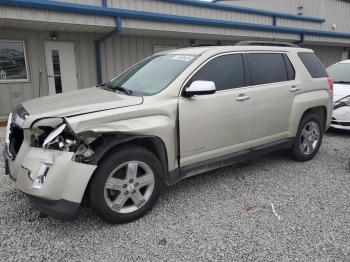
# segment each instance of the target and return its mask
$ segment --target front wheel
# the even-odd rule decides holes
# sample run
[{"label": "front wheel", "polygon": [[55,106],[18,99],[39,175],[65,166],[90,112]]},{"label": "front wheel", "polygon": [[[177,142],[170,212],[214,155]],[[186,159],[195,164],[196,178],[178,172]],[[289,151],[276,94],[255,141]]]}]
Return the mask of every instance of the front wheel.
[{"label": "front wheel", "polygon": [[301,162],[311,160],[315,156],[319,149],[323,138],[323,130],[322,123],[317,115],[313,114],[307,114],[301,119],[296,137],[293,146],[290,150],[290,155],[297,161]]},{"label": "front wheel", "polygon": [[162,184],[162,169],[159,160],[150,152],[142,147],[130,145],[118,148],[110,153],[110,155],[106,157],[98,168],[92,180],[90,187],[89,196],[91,207],[98,215],[104,219],[113,223],[126,223],[138,219],[146,213],[153,207],[160,195]]}]

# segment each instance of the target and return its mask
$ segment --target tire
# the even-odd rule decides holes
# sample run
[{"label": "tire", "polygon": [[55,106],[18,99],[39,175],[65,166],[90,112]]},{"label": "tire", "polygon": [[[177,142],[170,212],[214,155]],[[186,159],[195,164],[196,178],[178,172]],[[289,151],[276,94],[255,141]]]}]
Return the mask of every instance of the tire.
[{"label": "tire", "polygon": [[163,170],[159,161],[154,155],[143,147],[132,145],[118,147],[109,153],[98,167],[92,179],[89,190],[89,200],[92,210],[103,219],[113,223],[128,223],[141,217],[147,213],[154,206],[160,195],[163,183]]},{"label": "tire", "polygon": [[[322,142],[324,130],[322,122],[319,116],[311,113],[306,115],[301,119],[295,139],[292,147],[289,151],[290,156],[296,161],[303,162],[311,160],[317,153],[319,149]],[[309,142],[308,138],[313,132],[313,134]],[[306,144],[309,144],[308,148],[305,148]]]}]

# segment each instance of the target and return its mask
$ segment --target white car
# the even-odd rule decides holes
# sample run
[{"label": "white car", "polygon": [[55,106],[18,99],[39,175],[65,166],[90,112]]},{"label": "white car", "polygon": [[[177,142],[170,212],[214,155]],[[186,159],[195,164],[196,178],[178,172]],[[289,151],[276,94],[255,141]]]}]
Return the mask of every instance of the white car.
[{"label": "white car", "polygon": [[332,118],[331,125],[332,128],[339,129],[350,130],[350,60],[345,60],[332,65],[327,70],[330,76],[334,80],[333,92],[334,90],[333,97],[333,101],[334,105]]}]

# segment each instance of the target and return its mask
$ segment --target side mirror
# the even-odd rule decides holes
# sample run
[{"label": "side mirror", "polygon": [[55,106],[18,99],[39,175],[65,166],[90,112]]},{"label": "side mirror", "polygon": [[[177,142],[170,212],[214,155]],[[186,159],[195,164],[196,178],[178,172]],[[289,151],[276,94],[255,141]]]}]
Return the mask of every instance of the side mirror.
[{"label": "side mirror", "polygon": [[212,81],[204,81],[199,80],[192,82],[192,84],[188,87],[185,90],[185,96],[190,97],[190,96],[199,95],[205,95],[212,94],[216,92],[216,87],[214,82]]}]

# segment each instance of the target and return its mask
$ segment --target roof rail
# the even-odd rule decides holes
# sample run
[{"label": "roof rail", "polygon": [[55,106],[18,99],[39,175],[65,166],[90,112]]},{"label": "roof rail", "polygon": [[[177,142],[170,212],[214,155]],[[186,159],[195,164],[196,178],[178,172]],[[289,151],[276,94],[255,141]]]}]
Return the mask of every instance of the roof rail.
[{"label": "roof rail", "polygon": [[285,42],[269,41],[241,41],[236,44],[236,46],[274,46],[291,47],[300,47],[300,46],[294,43],[289,42]]}]

